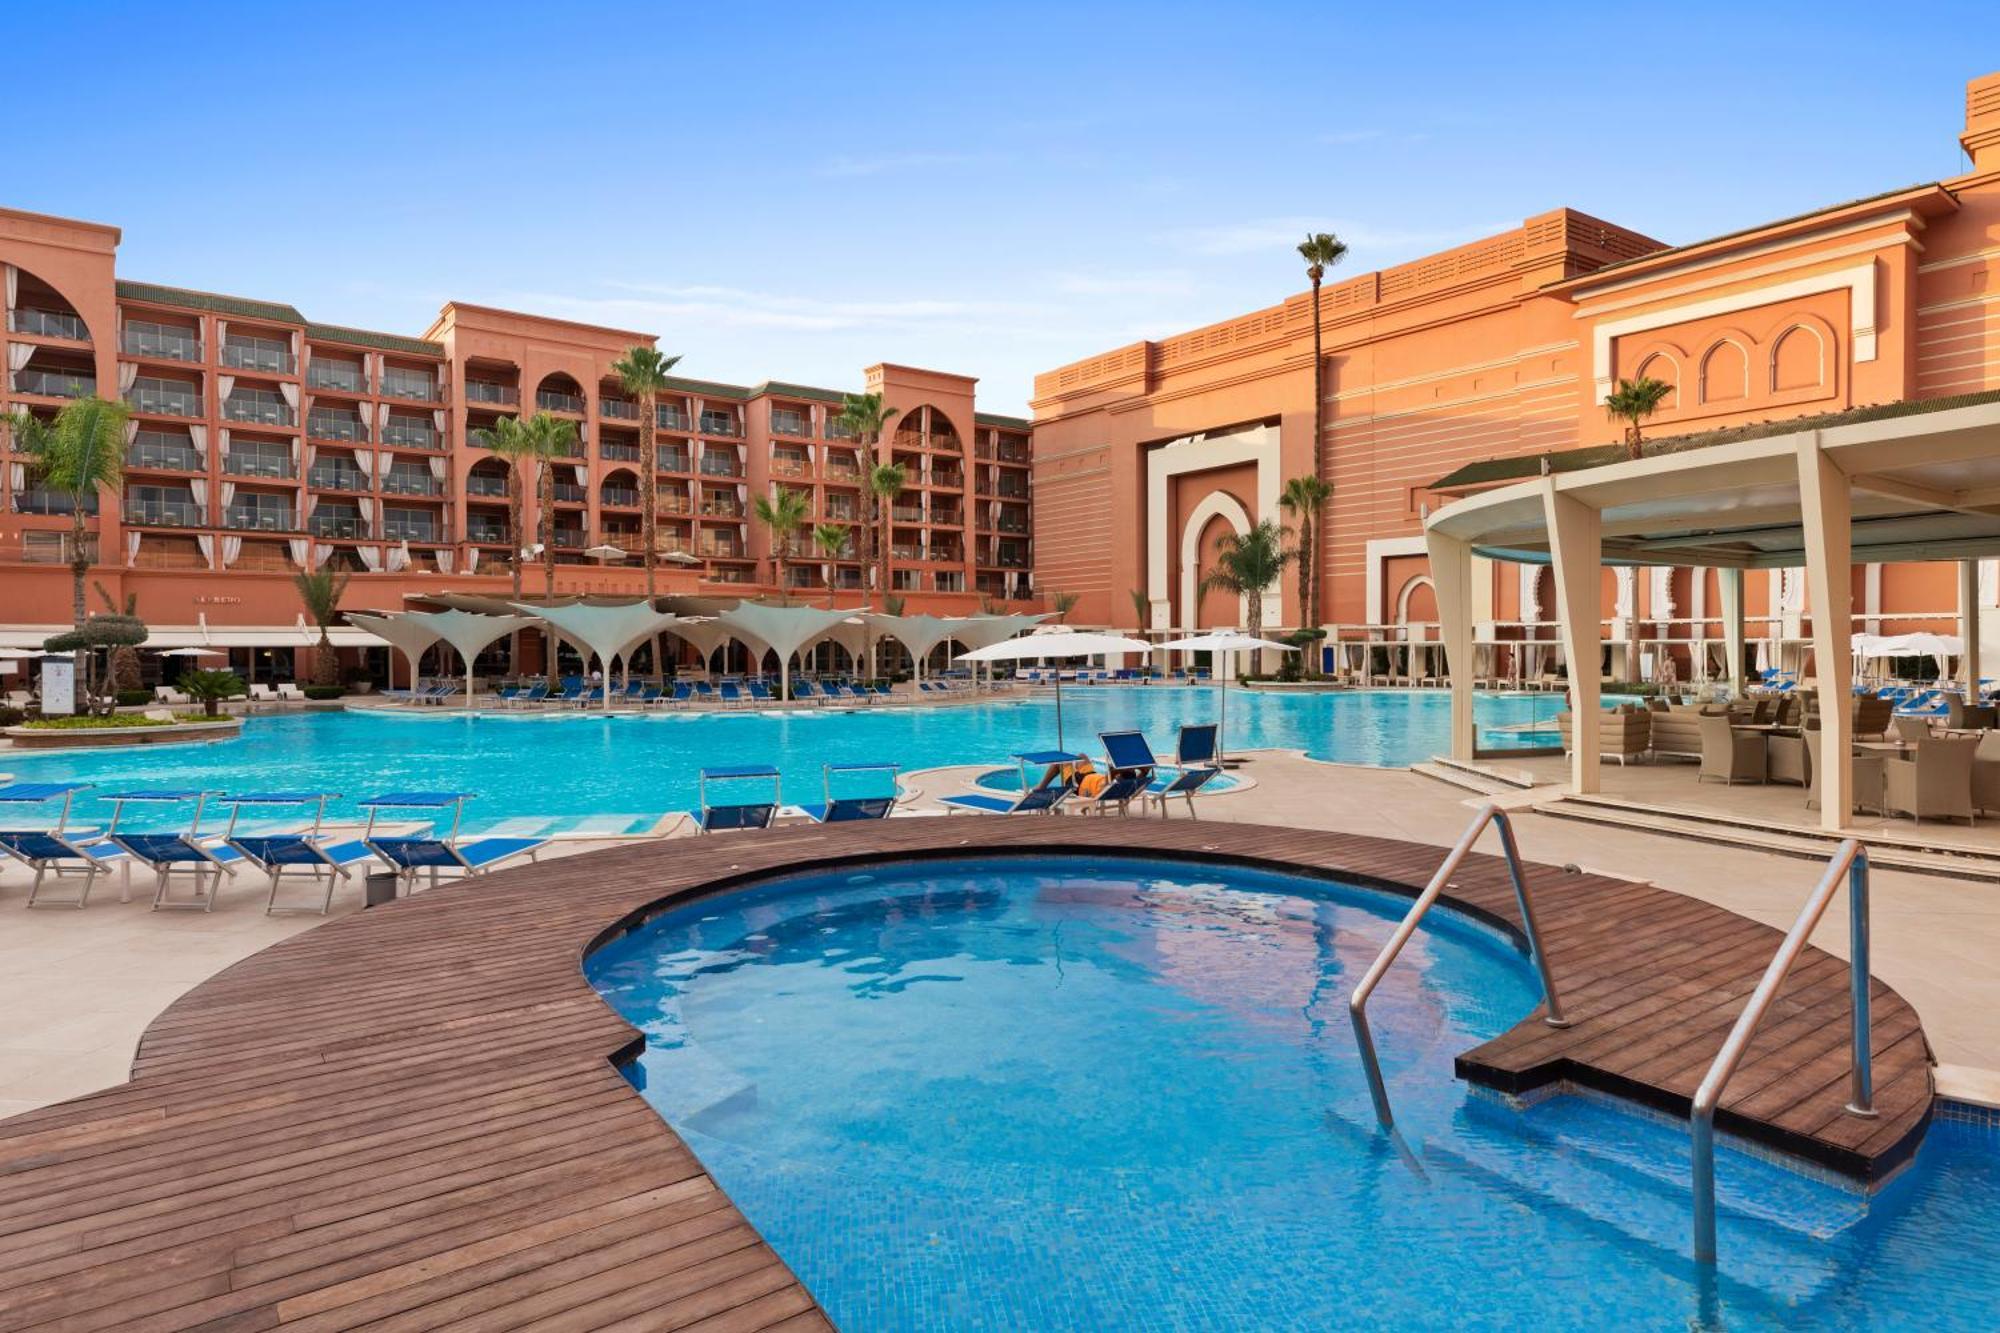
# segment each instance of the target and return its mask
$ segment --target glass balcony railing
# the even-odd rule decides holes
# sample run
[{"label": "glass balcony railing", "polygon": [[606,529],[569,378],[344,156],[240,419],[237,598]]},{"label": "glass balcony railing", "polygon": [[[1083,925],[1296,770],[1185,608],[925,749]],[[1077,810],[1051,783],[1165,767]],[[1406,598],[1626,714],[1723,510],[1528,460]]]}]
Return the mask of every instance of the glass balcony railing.
[{"label": "glass balcony railing", "polygon": [[331,467],[316,464],[308,473],[308,483],[315,488],[346,491],[367,491],[370,487],[370,478],[356,467]]},{"label": "glass balcony railing", "polygon": [[657,426],[663,429],[678,431],[686,431],[690,429],[690,418],[683,409],[662,406],[656,409]]},{"label": "glass balcony railing", "polygon": [[89,331],[83,320],[76,314],[28,308],[20,308],[10,312],[8,323],[11,331],[33,336],[52,337],[81,342],[89,342]]},{"label": "glass balcony railing", "polygon": [[381,478],[381,488],[384,493],[391,494],[431,496],[443,494],[444,482],[427,472],[403,471],[392,469]]},{"label": "glass balcony railing", "polygon": [[700,471],[703,475],[741,477],[744,471],[742,462],[733,456],[710,454],[704,454],[701,460]]},{"label": "glass balcony railing", "polygon": [[399,372],[393,369],[384,369],[381,382],[381,394],[385,397],[414,401],[439,401],[439,392],[437,381],[430,376]]},{"label": "glass balcony railing", "polygon": [[316,360],[309,365],[307,380],[308,386],[315,389],[337,392],[360,394],[367,392],[367,381],[365,371],[359,366],[346,363],[322,361]]},{"label": "glass balcony railing", "polygon": [[658,470],[667,472],[682,473],[689,472],[691,465],[690,455],[682,451],[672,450],[659,450],[657,455],[658,459]]},{"label": "glass balcony railing", "polygon": [[382,443],[420,449],[438,449],[440,445],[438,433],[430,423],[391,417],[382,429]]},{"label": "glass balcony railing", "polygon": [[197,417],[203,415],[202,396],[198,387],[174,382],[141,379],[136,381],[126,396],[127,403],[136,411],[162,415]]},{"label": "glass balcony railing", "polygon": [[586,544],[586,534],[580,529],[556,528],[553,534],[553,544],[559,549],[582,549]]},{"label": "glass balcony railing", "polygon": [[705,434],[728,437],[739,437],[742,433],[740,426],[732,415],[723,413],[703,412],[700,418],[700,431]]},{"label": "glass balcony railing", "polygon": [[366,425],[360,417],[351,413],[339,413],[316,410],[308,415],[307,432],[314,439],[338,442],[365,442],[369,440],[369,433]]},{"label": "glass balcony railing", "polygon": [[127,468],[160,469],[193,472],[206,470],[202,458],[189,443],[149,440],[142,434],[126,451],[126,464]]},{"label": "glass balcony railing", "polygon": [[122,507],[124,521],[131,524],[186,527],[203,526],[204,520],[199,509],[190,496],[184,499],[173,498],[155,499],[128,497]]},{"label": "glass balcony railing", "polygon": [[734,500],[711,499],[703,501],[700,507],[700,512],[703,516],[741,519],[745,512],[744,506]]},{"label": "glass balcony railing", "polygon": [[641,501],[640,492],[636,489],[607,486],[600,491],[601,503],[608,506],[625,507],[637,507]]},{"label": "glass balcony railing", "polygon": [[466,540],[471,543],[493,545],[508,545],[507,530],[504,525],[469,523],[466,526]]},{"label": "glass balcony railing", "polygon": [[232,505],[226,516],[226,527],[237,530],[272,531],[296,531],[296,524],[292,511],[288,508],[265,505],[246,505],[240,503]]},{"label": "glass balcony railing", "polygon": [[775,434],[797,437],[811,437],[811,425],[809,417],[792,413],[773,412],[771,416],[771,431]]},{"label": "glass balcony railing", "polygon": [[83,398],[96,392],[95,376],[74,373],[33,369],[25,369],[14,373],[12,380],[14,392],[70,399]]},{"label": "glass balcony railing", "polygon": [[[74,512],[76,505],[74,497],[66,492],[52,491],[37,487],[16,491],[12,498],[13,512],[21,514],[67,516]],[[82,507],[85,514],[95,514],[99,511],[96,495],[85,496]]]},{"label": "glass balcony railing", "polygon": [[853,430],[837,419],[829,419],[826,423],[823,434],[827,440],[842,441],[852,440],[854,436]]},{"label": "glass balcony railing", "polygon": [[811,474],[811,464],[807,458],[782,455],[774,455],[771,461],[771,471],[776,475],[792,477],[805,477]]},{"label": "glass balcony railing", "polygon": [[600,444],[599,452],[601,457],[610,461],[622,461],[635,462],[641,460],[642,454],[638,446],[629,444],[605,442]]},{"label": "glass balcony railing", "polygon": [[607,418],[636,421],[639,417],[639,408],[637,404],[629,401],[612,398],[600,398],[599,406],[600,414]]},{"label": "glass balcony railing", "polygon": [[583,414],[585,410],[585,399],[581,396],[555,391],[543,390],[536,393],[536,406],[543,410],[579,414]]},{"label": "glass balcony railing", "polygon": [[558,503],[587,503],[588,493],[585,487],[572,483],[558,483],[553,484],[552,491],[554,500]]},{"label": "glass balcony railing", "polygon": [[246,393],[239,391],[232,394],[223,404],[223,415],[227,420],[265,425],[290,426],[296,421],[294,410],[279,396],[260,392]]},{"label": "glass balcony railing", "polygon": [[466,398],[468,402],[501,405],[516,405],[520,400],[518,388],[494,382],[468,380],[466,386]]},{"label": "glass balcony railing", "polygon": [[432,543],[442,540],[440,528],[435,523],[408,518],[399,519],[393,516],[385,516],[383,535],[386,540]]},{"label": "glass balcony railing", "polygon": [[466,484],[466,492],[468,496],[506,498],[509,491],[509,482],[504,478],[473,475],[468,477]]},{"label": "glass balcony railing", "polygon": [[285,345],[263,341],[241,341],[232,338],[223,345],[220,362],[227,367],[288,375],[296,372],[296,359]]},{"label": "glass balcony railing", "polygon": [[293,463],[288,455],[265,453],[244,453],[233,451],[225,455],[223,471],[229,475],[274,478],[289,478],[295,475]]},{"label": "glass balcony railing", "polygon": [[312,515],[308,526],[314,536],[338,539],[358,539],[369,537],[368,525],[358,514],[319,513]]},{"label": "glass balcony railing", "polygon": [[127,355],[185,362],[200,362],[203,358],[203,345],[198,336],[189,330],[147,322],[127,321],[120,344]]}]

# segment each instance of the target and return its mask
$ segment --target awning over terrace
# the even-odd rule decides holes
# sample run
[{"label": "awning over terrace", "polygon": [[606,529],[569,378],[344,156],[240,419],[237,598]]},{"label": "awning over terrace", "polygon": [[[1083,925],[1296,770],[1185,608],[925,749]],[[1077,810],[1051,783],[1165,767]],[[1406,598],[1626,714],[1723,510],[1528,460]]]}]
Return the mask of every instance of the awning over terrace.
[{"label": "awning over terrace", "polygon": [[[1970,681],[1979,678],[1975,560],[2000,554],[2000,393],[1902,403],[1728,433],[1725,441],[1698,446],[1663,440],[1638,459],[1549,473],[1456,500],[1429,517],[1426,534],[1452,680],[1452,751],[1472,756],[1472,556],[1553,565],[1561,643],[1571,667],[1569,686],[1574,715],[1571,785],[1581,793],[1598,789],[1599,672],[1575,667],[1599,661],[1601,565],[1697,565],[1720,569],[1730,671],[1741,682],[1744,569],[1805,567],[1825,755],[1849,756],[1854,564],[1919,560],[1960,561],[1961,613],[1967,622],[1960,668]],[[1827,828],[1843,828],[1851,811],[1851,765],[1827,765],[1820,814]]]}]

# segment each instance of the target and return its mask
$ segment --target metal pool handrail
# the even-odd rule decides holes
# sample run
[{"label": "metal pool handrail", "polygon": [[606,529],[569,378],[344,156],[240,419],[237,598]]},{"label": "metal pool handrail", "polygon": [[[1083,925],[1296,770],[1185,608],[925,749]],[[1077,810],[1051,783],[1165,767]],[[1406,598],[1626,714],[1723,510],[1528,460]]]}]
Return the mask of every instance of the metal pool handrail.
[{"label": "metal pool handrail", "polygon": [[1869,871],[1866,850],[1856,838],[1843,841],[1775,954],[1694,1095],[1691,1114],[1694,1256],[1698,1263],[1716,1262],[1716,1222],[1714,1116],[1724,1089],[1735,1072],[1766,1013],[1838,889],[1844,872],[1850,889],[1851,1098],[1845,1110],[1858,1117],[1873,1118],[1869,962]]},{"label": "metal pool handrail", "polygon": [[1539,932],[1510,820],[1497,805],[1487,804],[1480,811],[1439,867],[1349,998],[1349,1010],[1378,1120],[1384,1129],[1393,1129],[1393,1117],[1366,1013],[1368,999],[1488,824],[1496,825],[1532,956],[1540,976],[1548,1011],[1544,1022],[1553,1027],[1567,1027],[1570,1023],[1562,1014],[1559,998]]}]

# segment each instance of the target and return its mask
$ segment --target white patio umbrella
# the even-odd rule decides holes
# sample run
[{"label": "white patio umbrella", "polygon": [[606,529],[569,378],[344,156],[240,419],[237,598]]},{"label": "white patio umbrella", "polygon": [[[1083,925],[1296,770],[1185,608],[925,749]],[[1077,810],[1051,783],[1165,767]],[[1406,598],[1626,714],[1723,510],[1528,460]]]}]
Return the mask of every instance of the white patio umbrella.
[{"label": "white patio umbrella", "polygon": [[206,656],[226,656],[226,650],[198,647],[181,647],[178,648],[158,650],[158,655],[165,656],[189,657]]},{"label": "white patio umbrella", "polygon": [[[1232,653],[1240,651],[1273,650],[1291,652],[1299,651],[1295,646],[1251,636],[1233,628],[1167,642],[1157,645],[1161,650],[1204,651],[1215,653]],[[1225,672],[1217,671],[1215,679],[1220,691],[1217,750],[1218,763],[1223,762],[1226,755],[1226,704],[1228,683]]]},{"label": "white patio umbrella", "polygon": [[603,562],[623,561],[628,553],[620,547],[606,543],[592,546],[584,550],[582,554]]},{"label": "white patio umbrella", "polygon": [[[1042,631],[1023,637],[1015,638],[957,655],[955,661],[968,662],[1022,661],[1043,658],[1070,660],[1111,653],[1147,653],[1153,646],[1145,641],[1112,634],[1072,630],[1064,627],[1045,627]],[[1061,680],[1058,672],[1056,687],[1058,749],[1066,749],[1063,733]]]}]

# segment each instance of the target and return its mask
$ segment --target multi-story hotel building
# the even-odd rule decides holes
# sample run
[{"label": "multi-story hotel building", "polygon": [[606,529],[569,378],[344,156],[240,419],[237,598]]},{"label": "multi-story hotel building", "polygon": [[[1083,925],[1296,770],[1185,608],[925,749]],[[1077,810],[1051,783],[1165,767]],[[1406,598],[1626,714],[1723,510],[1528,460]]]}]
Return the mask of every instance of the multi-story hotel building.
[{"label": "multi-story hotel building", "polygon": [[[1657,377],[1673,390],[1644,430],[1649,440],[1724,432],[1773,421],[2000,391],[2000,73],[1970,83],[1961,143],[1969,164],[1963,173],[1679,247],[1565,208],[1539,215],[1510,231],[1405,265],[1328,282],[1321,293],[1324,435],[1314,441],[1312,301],[1309,292],[1206,328],[1109,350],[1037,377],[1034,402],[1037,584],[1080,594],[1076,619],[1134,625],[1133,589],[1147,598],[1149,629],[1238,624],[1240,608],[1199,590],[1220,533],[1284,514],[1277,499],[1285,479],[1317,472],[1333,489],[1324,516],[1322,621],[1340,637],[1378,642],[1425,637],[1438,615],[1421,533],[1424,514],[1484,485],[1621,456],[1622,424],[1608,420],[1603,400],[1621,378]],[[1607,637],[1674,660],[1683,680],[1717,666],[1707,644],[1721,641],[1714,571],[1664,567],[1603,571]],[[1959,579],[1949,564],[1856,567],[1856,617],[1878,632],[1955,628]],[[1472,612],[1489,643],[1554,635],[1548,567],[1479,561]],[[1800,570],[1772,570],[1746,591],[1751,634],[1781,648],[1807,609]],[[1288,577],[1272,623],[1297,624],[1296,588]],[[1979,596],[2000,603],[2000,579],[1988,560]]]},{"label": "multi-story hotel building", "polygon": [[[126,281],[114,273],[119,232],[107,226],[0,209],[6,316],[0,411],[51,416],[69,400],[93,393],[131,405],[122,494],[92,505],[93,576],[117,602],[134,594],[148,623],[226,631],[218,641],[243,647],[267,630],[278,643],[296,643],[295,571],[329,566],[353,571],[346,605],[394,609],[409,592],[502,593],[509,589],[508,467],[480,446],[480,431],[505,415],[546,411],[576,423],[578,446],[553,472],[558,593],[642,592],[639,405],[622,391],[612,363],[656,336],[455,303],[417,338],[315,323],[290,305]],[[670,594],[760,595],[778,591],[769,535],[752,518],[751,499],[781,486],[810,492],[813,516],[782,567],[789,595],[859,605],[864,584],[859,533],[837,557],[812,544],[811,524],[857,525],[868,451],[837,425],[841,392],[773,381],[749,387],[680,378],[658,404],[659,591]],[[1032,596],[1028,422],[976,411],[973,377],[880,363],[853,389],[880,392],[897,412],[874,457],[904,465],[908,486],[891,508],[889,592],[913,610],[957,615]],[[21,641],[70,621],[69,497],[42,490],[18,450],[0,457],[0,624]],[[534,490],[526,497],[529,541],[542,529]],[[526,562],[528,590],[542,588],[538,557]]]}]

